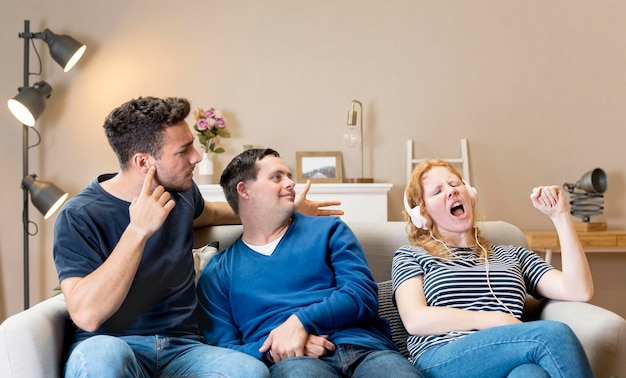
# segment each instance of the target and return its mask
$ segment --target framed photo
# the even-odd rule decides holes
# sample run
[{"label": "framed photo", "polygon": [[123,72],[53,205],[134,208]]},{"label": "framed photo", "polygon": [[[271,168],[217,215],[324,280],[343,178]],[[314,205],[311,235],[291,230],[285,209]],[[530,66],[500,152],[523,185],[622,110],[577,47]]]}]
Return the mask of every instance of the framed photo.
[{"label": "framed photo", "polygon": [[313,182],[339,183],[342,182],[342,156],[340,151],[335,151],[317,152],[296,152],[296,161],[297,169],[296,182],[305,182],[309,179]]}]

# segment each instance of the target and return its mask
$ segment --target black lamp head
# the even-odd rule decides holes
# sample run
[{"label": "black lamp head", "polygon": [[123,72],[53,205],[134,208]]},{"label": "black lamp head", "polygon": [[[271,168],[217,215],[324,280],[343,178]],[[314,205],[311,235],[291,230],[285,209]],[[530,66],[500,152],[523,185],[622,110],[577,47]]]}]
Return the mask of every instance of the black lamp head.
[{"label": "black lamp head", "polygon": [[45,108],[45,100],[50,97],[53,88],[43,80],[34,84],[33,87],[19,88],[19,91],[17,95],[7,101],[7,105],[14,117],[15,117],[23,124],[29,126],[34,126],[36,121],[43,112]]},{"label": "black lamp head", "polygon": [[606,191],[608,184],[608,180],[606,174],[601,168],[597,168],[593,170],[588,172],[576,183],[576,187],[581,189],[588,193],[603,193]]},{"label": "black lamp head", "polygon": [[43,81],[36,83],[33,87],[29,87],[28,80],[29,73],[28,70],[29,65],[28,58],[28,42],[32,39],[40,39],[46,42],[49,48],[51,56],[58,64],[62,66],[65,72],[69,71],[80,59],[86,50],[86,46],[67,35],[57,35],[47,28],[42,32],[34,33],[30,33],[29,28],[30,22],[26,19],[24,33],[20,33],[19,37],[25,39],[25,82],[23,87],[19,89],[19,93],[13,98],[8,100],[7,104],[11,112],[23,125],[34,126],[37,119],[43,112],[45,108],[44,100],[50,96],[52,89],[50,85]]},{"label": "black lamp head", "polygon": [[608,186],[608,181],[607,176],[603,170],[599,168],[597,168],[585,173],[575,184],[567,183],[563,185],[567,190],[571,192],[575,189],[579,189],[587,193],[595,193],[599,194],[605,192]]},{"label": "black lamp head", "polygon": [[43,33],[43,40],[49,45],[50,54],[55,61],[63,68],[64,72],[67,72],[72,69],[74,65],[78,62],[86,50],[86,46],[68,35],[58,35],[46,28]]},{"label": "black lamp head", "polygon": [[67,198],[68,194],[53,183],[37,180],[36,175],[32,174],[23,178],[22,183],[23,187],[27,189],[30,192],[32,204],[44,215],[44,219],[48,219],[56,210],[60,208]]},{"label": "black lamp head", "polygon": [[607,176],[601,168],[597,168],[584,174],[575,184],[569,183],[563,184],[563,188],[571,195],[570,204],[570,214],[581,218],[583,222],[589,222],[591,216],[602,215],[604,208],[603,193],[606,191],[608,184]]}]

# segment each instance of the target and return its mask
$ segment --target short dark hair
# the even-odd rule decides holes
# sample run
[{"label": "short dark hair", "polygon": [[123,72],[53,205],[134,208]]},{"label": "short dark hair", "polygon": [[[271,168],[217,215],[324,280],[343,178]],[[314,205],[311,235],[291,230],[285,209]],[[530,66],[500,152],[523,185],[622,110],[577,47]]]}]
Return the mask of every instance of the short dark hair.
[{"label": "short dark hair", "polygon": [[238,205],[239,201],[237,190],[237,186],[239,182],[249,180],[256,180],[258,171],[257,162],[268,156],[280,157],[278,152],[270,148],[263,149],[253,148],[244,151],[233,158],[224,170],[220,179],[220,184],[223,190],[226,199],[228,203],[233,210],[235,214],[239,213]]},{"label": "short dark hair", "polygon": [[128,101],[112,111],[106,118],[103,126],[109,143],[117,157],[121,168],[125,168],[134,154],[138,152],[148,153],[156,158],[160,158],[165,128],[176,124],[184,120],[190,114],[190,102],[184,98],[171,98],[139,97],[139,98]]}]

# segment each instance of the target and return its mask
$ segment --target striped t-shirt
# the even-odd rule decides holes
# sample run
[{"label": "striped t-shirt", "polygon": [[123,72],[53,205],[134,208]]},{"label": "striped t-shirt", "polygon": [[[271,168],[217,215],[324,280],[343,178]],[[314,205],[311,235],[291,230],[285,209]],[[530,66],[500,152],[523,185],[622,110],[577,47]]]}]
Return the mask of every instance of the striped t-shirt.
[{"label": "striped t-shirt", "polygon": [[[502,311],[521,319],[526,293],[534,294],[538,281],[545,273],[553,268],[536,254],[526,248],[513,246],[491,246],[487,265],[471,248],[452,248],[453,258],[446,260],[433,256],[420,247],[402,246],[394,255],[392,267],[392,281],[394,294],[398,286],[406,280],[418,276],[423,276],[424,293],[428,306],[450,307],[478,311]],[[407,346],[412,362],[429,348],[435,345],[455,340],[475,331],[451,331],[446,333],[426,336],[408,336]],[[496,299],[489,288],[489,283],[497,298]],[[487,268],[489,272],[489,282],[487,278]]]}]

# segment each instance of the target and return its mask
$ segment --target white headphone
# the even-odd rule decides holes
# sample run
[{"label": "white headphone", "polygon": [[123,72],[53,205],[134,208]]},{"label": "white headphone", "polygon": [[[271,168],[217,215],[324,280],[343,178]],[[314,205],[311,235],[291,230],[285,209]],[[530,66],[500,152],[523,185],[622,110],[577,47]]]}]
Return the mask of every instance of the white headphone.
[{"label": "white headphone", "polygon": [[[412,208],[408,205],[407,193],[405,188],[403,199],[405,210],[410,217],[413,224],[418,228],[425,230],[429,229],[427,225],[428,221],[421,213],[419,205]],[[463,181],[466,187],[471,200],[472,208],[476,207],[478,198],[476,189],[468,184],[464,179]]]},{"label": "white headphone", "polygon": [[471,198],[472,208],[475,208],[477,204],[478,198],[477,189],[471,186],[464,180],[463,181],[463,182],[467,189],[470,197]]},{"label": "white headphone", "polygon": [[424,230],[428,230],[426,218],[422,215],[420,210],[420,206],[416,206],[412,208],[408,204],[406,188],[403,197],[405,210],[410,217],[411,221],[416,227]]}]

